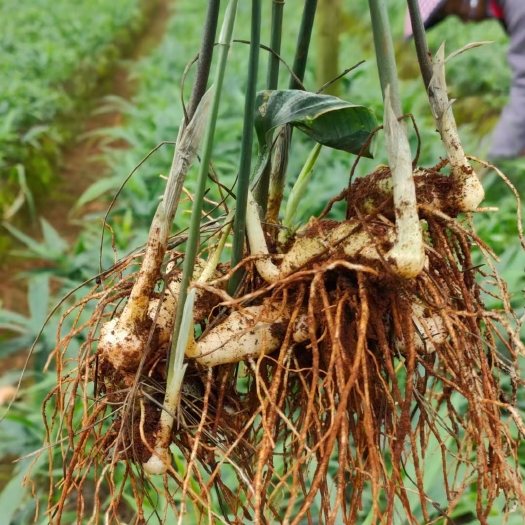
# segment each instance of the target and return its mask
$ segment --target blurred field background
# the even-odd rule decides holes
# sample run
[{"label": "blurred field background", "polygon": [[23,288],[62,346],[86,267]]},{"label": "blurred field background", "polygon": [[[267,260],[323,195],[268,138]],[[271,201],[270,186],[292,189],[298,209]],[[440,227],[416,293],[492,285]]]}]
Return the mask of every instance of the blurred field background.
[{"label": "blurred field background", "polygon": [[[52,306],[68,291],[98,273],[101,219],[110,201],[134,167],[160,142],[175,140],[181,119],[180,85],[184,68],[199,50],[205,0],[187,0],[147,2],[138,0],[87,1],[5,0],[0,5],[0,173],[0,257],[2,274],[0,316],[0,388],[8,399],[29,349]],[[496,21],[466,26],[451,18],[429,33],[430,48],[434,51],[444,40],[449,53],[471,42],[490,40],[494,43],[465,52],[448,63],[447,77],[466,154],[483,158],[490,139],[490,133],[507,98],[511,75],[505,57],[507,38]],[[55,379],[53,370],[41,372],[53,348],[59,315],[65,304],[45,327],[30,362],[18,399],[0,426],[0,513],[2,524],[31,524],[38,499],[46,500],[48,471],[44,460],[36,467],[42,482],[31,488],[19,489],[31,459],[12,465],[11,459],[29,454],[41,446],[43,437],[40,409],[44,397]],[[140,167],[122,190],[109,218],[117,254],[113,252],[110,235],[106,235],[102,261],[103,268],[145,242],[152,216],[165,183],[159,175],[168,172],[174,146],[164,145]],[[339,71],[350,67],[362,60],[366,62],[337,83],[338,97],[371,107],[382,120],[382,103],[376,68],[367,2],[345,2],[339,29]],[[476,215],[479,234],[501,257],[499,268],[514,293],[514,307],[522,314],[525,258],[517,240],[516,201],[509,189],[492,173],[483,179],[487,193],[486,206],[499,206],[499,212]],[[214,165],[222,183],[231,186],[236,175],[241,137],[248,45],[236,43],[231,53],[214,150]],[[412,42],[403,41],[404,3],[390,1],[404,111],[415,116],[422,139],[421,165],[432,165],[444,153],[427,103]],[[300,209],[301,221],[321,211],[328,200],[346,186],[354,157],[326,148],[322,152]],[[282,53],[284,60],[292,61],[302,4],[297,0],[288,1],[285,8],[286,23]],[[306,138],[294,137],[287,182],[292,185],[312,146]],[[328,79],[319,77],[315,67],[322,49],[314,39],[305,80],[306,87],[313,92]],[[501,166],[520,192],[524,189],[525,160],[519,159]],[[249,6],[242,2],[234,39],[249,39]],[[455,510],[456,524],[472,523],[472,502],[466,501]],[[360,161],[356,175],[364,175],[386,160],[379,145],[377,159]],[[174,229],[185,228],[191,204],[189,199],[179,208]],[[269,43],[270,2],[264,5],[262,43]],[[129,508],[123,510],[123,522],[133,517],[133,500],[129,497]],[[186,190],[193,193],[196,165],[187,179]],[[186,102],[191,86],[193,69],[185,83]],[[287,86],[288,74],[281,68],[281,87]],[[501,524],[501,515],[495,515],[490,523]],[[341,218],[342,210],[335,208],[332,217]],[[36,523],[47,523],[47,517],[39,515]],[[75,522],[74,505],[67,518]],[[264,88],[265,76],[261,69],[260,88]],[[69,348],[74,353],[78,348],[79,340]],[[520,465],[525,470],[525,450]],[[415,152],[416,137],[410,134]]]}]

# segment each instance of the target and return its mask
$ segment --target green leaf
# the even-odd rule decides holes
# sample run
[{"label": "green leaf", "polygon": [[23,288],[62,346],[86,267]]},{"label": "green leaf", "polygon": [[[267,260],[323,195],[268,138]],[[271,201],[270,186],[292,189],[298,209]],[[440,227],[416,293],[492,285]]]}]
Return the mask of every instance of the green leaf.
[{"label": "green leaf", "polygon": [[21,486],[26,473],[25,470],[19,470],[11,479],[0,494],[0,512],[2,516],[3,523],[9,524],[26,495],[27,491]]},{"label": "green leaf", "polygon": [[0,342],[0,358],[4,358],[8,356],[16,353],[30,348],[34,341],[34,337],[31,335],[25,334],[18,337],[16,337]]},{"label": "green leaf", "polygon": [[[11,369],[3,373],[0,377],[0,388],[8,385],[16,385],[20,378],[20,371],[18,370]],[[4,420],[8,420],[12,417],[16,417],[12,410],[4,416]],[[23,408],[30,411],[35,408],[28,404],[22,404]],[[32,375],[32,371],[28,370],[27,372],[27,376]]]},{"label": "green leaf", "polygon": [[31,217],[33,220],[35,217],[35,205],[32,193],[27,183],[26,173],[25,168],[22,164],[18,164],[15,166],[17,173],[18,181],[22,191],[25,197],[26,202],[28,206]]},{"label": "green leaf", "polygon": [[[333,96],[318,94],[295,90],[276,90],[257,93],[255,126],[260,146],[267,146],[266,142],[270,131],[286,124],[290,124],[296,127],[323,145],[355,154],[359,153],[369,137],[371,132],[377,127],[377,121],[372,111],[364,106],[352,104]],[[364,156],[373,158],[373,145],[366,147]]]},{"label": "green leaf", "polygon": [[55,253],[60,254],[65,252],[68,247],[67,243],[59,234],[48,221],[43,218],[40,218],[45,242]]},{"label": "green leaf", "polygon": [[30,279],[29,284],[28,297],[29,307],[31,318],[31,323],[35,331],[38,331],[44,323],[47,317],[49,301],[49,274],[38,274]]},{"label": "green leaf", "polygon": [[7,222],[3,220],[2,224],[10,233],[20,241],[26,245],[33,254],[43,258],[47,259],[47,253],[40,243],[39,243],[24,233]]},{"label": "green leaf", "polygon": [[34,125],[22,136],[21,141],[23,143],[28,143],[35,147],[39,147],[39,143],[36,139],[42,134],[50,130],[48,125]]},{"label": "green leaf", "polygon": [[14,325],[20,327],[22,327],[26,325],[28,321],[26,317],[20,314],[4,309],[0,309],[0,327],[3,329],[9,330],[12,328],[8,328],[7,325]]},{"label": "green leaf", "polygon": [[13,332],[17,332],[23,334],[26,332],[26,328],[22,326],[17,324],[5,323],[0,322],[0,329]]},{"label": "green leaf", "polygon": [[0,140],[12,140],[14,136],[14,133],[16,125],[16,120],[19,116],[19,112],[18,108],[9,110],[6,115],[3,116],[2,120],[2,124],[0,127]]},{"label": "green leaf", "polygon": [[14,413],[10,412],[5,416],[5,420],[13,422],[19,424],[27,430],[31,430],[36,436],[40,437],[43,432],[42,425],[38,424],[27,417]]},{"label": "green leaf", "polygon": [[76,211],[86,204],[102,196],[104,193],[118,189],[122,184],[121,178],[117,177],[111,177],[107,178],[103,178],[94,183],[90,186],[87,189],[81,196],[75,204],[74,209]]},{"label": "green leaf", "polygon": [[[373,112],[367,107],[353,104],[333,96],[318,94],[296,90],[276,90],[257,93],[255,125],[260,148],[258,161],[253,179],[256,183],[268,160],[271,146],[272,131],[276,128],[288,124],[298,128],[320,144],[357,155],[369,139],[372,131],[377,127],[377,121]],[[361,154],[365,157],[372,158],[374,154],[375,139],[373,138]]]}]

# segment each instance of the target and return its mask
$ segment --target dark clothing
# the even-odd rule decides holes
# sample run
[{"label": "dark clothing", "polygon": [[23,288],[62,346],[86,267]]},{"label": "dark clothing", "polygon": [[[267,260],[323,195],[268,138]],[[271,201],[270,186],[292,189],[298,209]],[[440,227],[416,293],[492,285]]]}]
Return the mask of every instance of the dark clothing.
[{"label": "dark clothing", "polygon": [[505,26],[510,38],[510,42],[508,54],[508,59],[513,75],[509,102],[504,109],[494,132],[489,153],[489,158],[510,158],[519,156],[525,153],[525,0],[497,0],[503,12]]}]

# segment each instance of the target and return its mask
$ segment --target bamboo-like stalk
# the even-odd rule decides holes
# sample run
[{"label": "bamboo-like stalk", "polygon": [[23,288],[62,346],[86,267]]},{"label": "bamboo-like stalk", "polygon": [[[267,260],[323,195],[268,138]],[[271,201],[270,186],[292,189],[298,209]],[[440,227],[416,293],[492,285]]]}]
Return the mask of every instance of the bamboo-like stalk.
[{"label": "bamboo-like stalk", "polygon": [[445,74],[445,68],[444,45],[442,45],[436,54],[434,64],[432,63],[418,1],[414,0],[408,0],[408,4],[418,61],[431,108],[443,143],[451,164],[451,175],[458,183],[457,207],[461,211],[474,211],[484,198],[484,190],[476,174],[466,158],[458,133],[450,102],[448,98]]},{"label": "bamboo-like stalk", "polygon": [[280,62],[278,56],[281,51],[282,26],[283,22],[284,7],[285,0],[273,0],[272,5],[272,14],[271,29],[270,46],[271,50],[278,54],[269,53],[268,63],[267,84],[267,90],[275,90],[278,86],[279,70]]},{"label": "bamboo-like stalk", "polygon": [[[154,453],[143,466],[147,473],[157,475],[163,474],[167,469],[170,463],[169,448],[175,415],[178,407],[185,371],[188,365],[183,363],[185,355],[191,356],[195,354],[194,324],[199,321],[195,305],[199,292],[194,289],[188,293],[185,301],[179,335],[174,350],[171,355],[163,407],[157,431],[155,435]],[[214,274],[231,227],[233,212],[231,211],[226,218],[219,240],[214,249],[209,255],[208,259],[197,282],[206,283]],[[157,325],[159,338],[169,337],[169,321],[165,320]],[[171,316],[170,321],[174,320]]]},{"label": "bamboo-like stalk", "polygon": [[369,7],[371,18],[378,71],[383,98],[385,101],[385,92],[388,85],[390,85],[390,96],[394,113],[398,117],[402,116],[402,110],[398,83],[397,70],[391,32],[386,4],[386,0],[369,0]]},{"label": "bamboo-like stalk", "polygon": [[[318,0],[305,0],[301,23],[292,70],[301,82],[303,81],[307,62],[311,38],[317,7]],[[299,89],[300,87],[294,77],[290,76],[289,89]]]},{"label": "bamboo-like stalk", "polygon": [[424,266],[424,246],[417,208],[416,196],[406,124],[397,120],[402,114],[402,110],[392,38],[386,4],[386,0],[369,0],[369,4],[378,69],[385,110],[385,135],[388,159],[392,174],[394,208],[396,220],[396,241],[389,255],[393,263],[394,271],[407,279],[417,276]]},{"label": "bamboo-like stalk", "polygon": [[[212,59],[220,5],[220,0],[208,0],[203,35],[200,49],[196,75],[188,108],[187,114],[182,120],[179,130],[179,134],[177,138],[176,146],[169,177],[166,192],[170,194],[170,199],[173,204],[173,208],[169,226],[170,228],[180,199],[187,169],[182,175],[177,175],[177,151],[179,148],[179,142],[186,128],[193,118],[202,99],[205,95]],[[170,182],[173,176],[172,186],[170,188]]]},{"label": "bamboo-like stalk", "polygon": [[[204,27],[195,80],[186,117],[182,121],[179,130],[179,134],[170,172],[170,178],[167,185],[166,191],[170,196],[170,206],[173,206],[169,224],[170,228],[173,221],[181,194],[187,170],[177,176],[177,151],[179,148],[179,141],[186,128],[192,120],[202,99],[205,95],[207,86],[215,42],[215,38],[217,27],[220,4],[220,0],[209,0],[207,4],[207,8]],[[170,181],[173,176],[172,184],[170,188]]]},{"label": "bamboo-like stalk", "polygon": [[[233,242],[231,258],[231,268],[235,267],[242,260],[245,237],[247,201],[250,181],[255,105],[259,61],[261,14],[261,0],[252,0],[251,33],[247,85],[245,99],[243,130],[240,159],[236,198],[236,207],[233,230]],[[242,276],[242,270],[238,270],[231,276],[228,286],[230,295],[234,295]]]},{"label": "bamboo-like stalk", "polygon": [[205,95],[217,23],[216,19],[220,2],[216,0],[209,0],[205,31],[201,51],[201,57],[196,82],[194,86],[187,120],[183,120],[180,127],[171,167],[163,199],[157,209],[151,225],[146,250],[141,268],[128,300],[120,316],[113,319],[102,326],[98,350],[106,355],[116,368],[129,366],[134,362],[138,364],[144,351],[147,335],[145,324],[153,291],[156,284],[167,247],[167,242],[171,227],[177,208],[186,174],[195,157],[204,132],[210,103],[211,93]]},{"label": "bamboo-like stalk", "polygon": [[182,186],[185,176],[195,157],[204,131],[209,104],[209,98],[203,100],[202,109],[191,122],[180,134],[177,141],[177,145],[163,199],[157,209],[150,228],[149,238],[141,270],[131,293],[130,298],[122,314],[121,319],[124,324],[128,324],[144,320],[152,290],[155,285],[166,248],[167,240],[180,197]]},{"label": "bamboo-like stalk", "polygon": [[[181,124],[163,200],[156,211],[150,230],[148,245],[142,268],[131,294],[128,303],[121,316],[121,322],[125,325],[136,322],[143,322],[149,301],[166,248],[167,239],[180,198],[186,173],[195,157],[197,148],[200,142],[204,128],[202,119],[195,119],[200,128],[188,128],[206,91],[212,57],[220,4],[220,0],[208,0],[206,16],[197,72],[188,111],[187,120]],[[195,145],[191,145],[189,154],[184,144],[191,144],[192,140]],[[156,247],[159,242],[160,248]]]},{"label": "bamboo-like stalk", "polygon": [[[277,222],[284,189],[284,178],[288,162],[287,156],[288,148],[282,148],[287,143],[283,141],[283,137],[281,133],[278,137],[272,160],[268,163],[262,176],[263,179],[269,179],[269,194],[266,218],[269,222]],[[272,15],[271,38],[270,46],[273,51],[280,55],[281,51],[282,26],[283,22],[284,6],[284,0],[273,0],[272,7]],[[270,53],[268,62],[267,85],[267,90],[274,90],[278,88],[279,70],[280,61],[274,53]]]},{"label": "bamboo-like stalk", "polygon": [[188,121],[191,121],[197,107],[206,90],[210,72],[216,33],[217,29],[220,5],[220,0],[208,0],[207,5],[202,38],[197,69],[187,113]]},{"label": "bamboo-like stalk", "polygon": [[[341,22],[341,0],[319,0],[318,20],[317,39],[316,83],[320,86],[331,80],[336,78],[340,73],[339,62],[339,41]],[[323,92],[328,95],[339,96],[341,82],[337,81],[329,85]]]},{"label": "bamboo-like stalk", "polygon": [[236,15],[238,0],[230,0],[226,12],[218,43],[218,61],[215,76],[214,90],[209,119],[205,134],[201,162],[198,174],[193,206],[183,267],[180,292],[175,319],[168,371],[168,383],[171,379],[175,354],[175,349],[179,336],[185,302],[188,292],[188,287],[193,274],[196,256],[198,248],[200,235],[200,224],[208,171],[212,153],[214,136],[220,100],[228,55],[232,43],[233,31]]},{"label": "bamboo-like stalk", "polygon": [[103,325],[101,329],[98,350],[107,357],[116,369],[128,366],[138,365],[145,349],[148,332],[145,326],[150,300],[157,281],[167,247],[168,238],[185,176],[195,157],[204,131],[209,106],[210,96],[204,96],[193,119],[185,129],[181,127],[171,168],[163,199],[159,204],[152,222],[142,265],[127,302],[120,316],[114,318]]},{"label": "bamboo-like stalk", "polygon": [[143,466],[144,470],[149,474],[156,475],[161,475],[166,472],[170,463],[169,448],[174,419],[177,409],[187,364],[183,364],[184,355],[187,347],[192,345],[194,341],[194,332],[193,310],[197,291],[191,290],[184,305],[181,324],[180,337],[172,354],[174,358],[167,373],[172,377],[167,383],[164,401],[158,429],[155,436],[154,453]]},{"label": "bamboo-like stalk", "polygon": [[433,74],[433,69],[424,26],[422,19],[420,8],[418,0],[407,0],[415,46],[424,85],[428,92]]},{"label": "bamboo-like stalk", "polygon": [[475,211],[484,197],[484,190],[478,177],[466,157],[460,140],[450,102],[448,98],[445,74],[445,67],[444,44],[442,44],[435,56],[434,65],[434,73],[431,83],[431,88],[434,96],[428,98],[434,114],[439,132],[450,161],[451,175],[456,184],[456,192],[454,196],[458,210],[464,212]]}]

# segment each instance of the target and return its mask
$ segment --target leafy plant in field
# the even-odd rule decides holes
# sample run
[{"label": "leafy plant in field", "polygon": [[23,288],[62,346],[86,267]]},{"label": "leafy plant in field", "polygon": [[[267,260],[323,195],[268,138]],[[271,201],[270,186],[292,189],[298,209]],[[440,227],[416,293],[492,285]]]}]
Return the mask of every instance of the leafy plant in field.
[{"label": "leafy plant in field", "polygon": [[[123,108],[127,118],[125,127],[107,130],[113,138],[123,138],[133,146],[129,151],[108,155],[115,175],[110,181],[102,181],[85,197],[91,199],[118,188],[124,178],[138,163],[147,152],[165,140],[174,140],[182,114],[182,107],[173,105],[174,94],[173,85],[179,84],[188,57],[198,48],[198,31],[187,31],[186,28],[199,28],[202,9],[180,3],[176,8],[180,16],[173,17],[164,42],[152,55],[141,62],[136,73],[143,87],[131,105]],[[488,108],[495,100],[499,100],[498,110],[503,106],[505,86],[501,79],[510,77],[503,60],[505,37],[496,23],[459,27],[455,20],[448,20],[441,26],[445,34],[432,32],[429,37],[433,52],[445,38],[450,49],[457,49],[472,41],[495,40],[499,43],[461,55],[450,62],[450,83],[454,96],[461,95],[455,106],[461,106],[465,97],[472,96],[474,91],[456,92],[456,79],[476,76],[477,57],[482,55],[486,70],[498,73],[493,76],[482,75],[490,85],[476,104],[478,108]],[[368,60],[342,81],[341,98],[369,107],[376,112],[381,111],[381,95],[375,76],[375,65],[372,56],[373,48],[369,45],[370,25],[366,4],[343,5],[345,31],[342,36],[341,67],[351,67],[361,58]],[[242,105],[243,72],[247,69],[247,57],[243,44],[233,43],[222,107],[216,134],[216,165],[225,184],[230,186],[235,178],[236,168],[235,155],[241,135],[241,120],[236,109]],[[420,162],[426,166],[443,153],[442,146],[434,139],[435,129],[417,71],[417,61],[411,43],[399,43],[397,54],[399,70],[411,73],[401,80],[403,111],[415,113],[424,145]],[[127,209],[126,202],[131,201],[138,211],[133,227],[145,230],[163,187],[157,175],[164,172],[171,156],[170,146],[164,146],[134,176],[124,190],[117,209]],[[321,211],[324,202],[340,190],[348,179],[351,164],[343,153],[325,151],[321,153],[298,218],[305,219]],[[294,141],[289,159],[290,173],[298,173],[313,144],[305,139]],[[477,153],[482,137],[473,133],[468,124],[486,117],[482,114],[463,118],[467,125],[459,129],[467,151]],[[357,167],[356,176],[361,176],[372,171],[377,164],[386,162],[380,137],[374,161],[363,159]],[[312,92],[321,86],[315,83],[313,67],[316,51],[315,44],[309,52],[313,59],[306,65],[305,84]],[[404,22],[405,6],[401,4],[390,8],[394,28],[401,34]],[[237,39],[248,39],[247,10],[240,9]],[[288,5],[287,11],[295,13],[286,24],[291,35],[298,31],[298,6]],[[262,32],[268,36],[270,16],[269,6],[263,5]],[[293,39],[283,39],[283,56],[293,55]],[[191,193],[194,176],[189,175],[187,185]],[[289,180],[286,185],[285,197],[293,185]],[[411,146],[415,148],[416,136],[411,135]],[[176,38],[185,31],[185,39]],[[349,63],[348,56],[356,57]],[[284,86],[282,74],[280,84]]]}]

